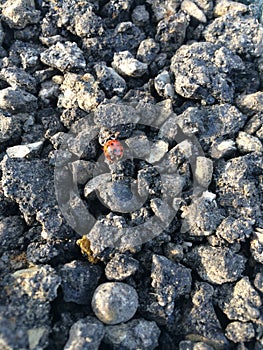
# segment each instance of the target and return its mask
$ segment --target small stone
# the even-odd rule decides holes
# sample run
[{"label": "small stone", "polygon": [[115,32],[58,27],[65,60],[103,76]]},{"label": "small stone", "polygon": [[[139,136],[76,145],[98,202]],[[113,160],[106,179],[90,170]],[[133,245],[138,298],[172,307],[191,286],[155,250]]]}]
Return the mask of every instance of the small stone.
[{"label": "small stone", "polygon": [[259,318],[261,313],[260,310],[262,304],[261,299],[258,293],[252,286],[247,276],[239,280],[234,286],[230,286],[226,285],[220,286],[217,291],[217,303],[220,308],[227,316],[231,320],[236,320],[242,322],[256,321]]},{"label": "small stone", "polygon": [[103,324],[94,317],[88,316],[88,317],[81,319],[74,323],[70,330],[68,342],[65,345],[64,350],[98,350],[105,333],[105,329]]},{"label": "small stone", "polygon": [[182,260],[184,255],[183,248],[183,246],[181,245],[169,242],[165,245],[164,246],[164,253],[166,257],[170,260],[174,262],[178,262]]},{"label": "small stone", "polygon": [[77,44],[74,42],[68,42],[63,43],[59,42],[52,46],[48,49],[41,53],[40,57],[42,62],[49,66],[56,68],[63,72],[72,70],[77,69],[85,69],[86,65],[82,50],[78,48]]},{"label": "small stone", "polygon": [[63,107],[67,109],[74,108],[78,107],[85,111],[89,111],[95,108],[103,100],[105,96],[103,91],[99,88],[99,84],[94,78],[91,74],[87,73],[80,75],[72,73],[65,74],[63,83],[60,88],[62,92],[58,99],[58,106]]},{"label": "small stone", "polygon": [[140,77],[144,75],[147,72],[148,66],[146,63],[141,62],[133,57],[131,53],[128,51],[121,51],[123,52],[116,53],[114,54],[114,58],[112,63],[112,67],[120,74],[125,76],[136,77]]},{"label": "small stone", "polygon": [[32,144],[19,145],[7,148],[6,152],[9,157],[12,158],[24,158],[29,155],[37,153],[40,151],[43,145],[44,141],[37,141],[39,142],[30,143]]},{"label": "small stone", "polygon": [[143,159],[144,159],[147,154],[149,154],[150,148],[150,143],[146,135],[142,134],[138,134],[140,135],[135,135],[131,137],[126,139],[125,142],[129,148],[129,152],[131,153],[134,158]]},{"label": "small stone", "polygon": [[230,249],[200,245],[200,246],[193,248],[191,252],[186,255],[186,259],[188,264],[196,269],[200,277],[204,280],[214,284],[221,284],[236,281],[242,274],[245,268],[246,259],[241,255],[233,253]]},{"label": "small stone", "polygon": [[202,23],[206,23],[207,21],[206,17],[203,11],[193,2],[189,0],[184,0],[181,5],[181,10],[185,11],[187,13],[192,17],[193,17]]},{"label": "small stone", "polygon": [[90,161],[81,160],[77,160],[69,164],[69,167],[72,173],[73,177],[73,181],[78,184],[84,184],[93,177],[93,174],[95,165],[94,163]]},{"label": "small stone", "polygon": [[103,64],[96,64],[94,67],[96,74],[101,86],[109,97],[111,97],[115,95],[119,96],[123,96],[125,93],[127,87],[125,81],[114,69]]},{"label": "small stone", "polygon": [[196,165],[195,172],[194,172],[197,182],[203,187],[208,188],[211,182],[213,173],[213,161],[210,159],[205,157],[199,156],[197,157],[196,158]]},{"label": "small stone", "polygon": [[253,221],[249,221],[243,218],[240,218],[236,219],[231,216],[226,217],[217,228],[216,233],[216,235],[221,237],[231,244],[235,243],[236,242],[243,242],[248,238],[249,238],[253,230],[252,226],[254,223]]},{"label": "small stone", "polygon": [[63,297],[66,302],[73,302],[77,304],[83,305],[87,305],[91,302],[92,296],[96,287],[101,276],[101,270],[99,266],[91,265],[85,262],[79,261],[73,261],[66,264],[59,270],[59,274],[61,277],[62,282],[61,283],[63,293]]},{"label": "small stone", "polygon": [[219,17],[224,15],[228,13],[228,12],[243,13],[247,12],[248,8],[246,5],[240,2],[225,0],[218,0],[214,8],[214,15],[215,17]]},{"label": "small stone", "polygon": [[125,279],[135,274],[139,267],[139,262],[131,257],[127,255],[123,254],[116,254],[110,261],[106,266],[105,271],[106,278],[109,280],[113,280],[120,281]]},{"label": "small stone", "polygon": [[113,325],[116,324],[129,321],[134,315],[137,309],[138,305],[138,296],[136,291],[134,288],[127,284],[119,282],[108,282],[100,285],[95,291],[92,300],[92,308],[94,312],[98,319],[104,323]]},{"label": "small stone", "polygon": [[146,24],[149,20],[150,16],[148,11],[146,9],[145,5],[139,5],[135,7],[132,13],[132,20],[134,24],[138,26],[142,26]]},{"label": "small stone", "polygon": [[263,264],[263,253],[262,255],[263,248],[263,229],[261,228],[256,228],[251,239],[250,244],[250,250],[255,261],[259,262],[259,263]]},{"label": "small stone", "polygon": [[147,350],[152,350],[158,348],[158,339],[161,332],[157,325],[155,321],[149,321],[142,318],[132,320],[124,324],[117,325],[113,326],[105,326],[106,332],[103,341],[108,345],[114,349],[123,349],[136,350],[140,349]]},{"label": "small stone", "polygon": [[3,68],[0,73],[0,75],[1,79],[5,80],[10,86],[14,88],[18,87],[26,90],[33,93],[36,92],[36,88],[37,82],[35,78],[27,72],[21,68],[15,67],[6,67],[8,68]]},{"label": "small stone", "polygon": [[144,63],[149,64],[153,62],[157,56],[160,50],[160,46],[154,39],[150,38],[143,40],[140,44],[137,51],[137,59]]},{"label": "small stone", "polygon": [[257,92],[250,94],[246,95],[242,95],[236,99],[235,103],[242,113],[246,114],[248,116],[252,116],[257,113],[261,113],[263,109],[263,91],[257,91]]},{"label": "small stone", "polygon": [[204,342],[199,342],[187,340],[184,340],[179,343],[179,350],[212,350],[216,349],[212,346],[211,346]]},{"label": "small stone", "polygon": [[236,143],[238,148],[241,153],[258,152],[260,152],[260,154],[263,150],[263,145],[260,140],[256,137],[246,133],[247,132],[241,131],[240,131],[236,140]]},{"label": "small stone", "polygon": [[224,141],[215,140],[212,144],[210,150],[210,154],[212,158],[219,159],[224,157],[228,157],[235,154],[236,148],[235,143],[233,140],[229,139],[230,140],[222,140]]},{"label": "small stone", "polygon": [[164,156],[167,153],[169,144],[166,142],[162,140],[158,140],[158,141],[151,144],[149,156],[148,154],[146,158],[145,158],[148,163],[153,164],[159,162]]},{"label": "small stone", "polygon": [[225,331],[226,331],[226,335],[228,339],[235,343],[248,342],[249,342],[255,337],[255,333],[254,329],[253,324],[249,322],[247,323],[240,322],[236,321],[237,322],[232,322],[228,324]]},{"label": "small stone", "polygon": [[155,198],[150,200],[150,206],[155,215],[163,222],[166,223],[170,223],[176,214],[172,207],[166,202],[158,198]]},{"label": "small stone", "polygon": [[170,75],[169,75],[168,71],[164,70],[155,77],[154,82],[154,86],[158,94],[162,97],[169,98],[173,98],[175,94],[174,88],[171,81]]},{"label": "small stone", "polygon": [[35,24],[39,22],[40,18],[40,11],[35,9],[35,2],[32,0],[8,0],[4,2],[2,9],[2,19],[8,24],[10,28],[19,29],[24,29],[27,25],[31,24]]},{"label": "small stone", "polygon": [[152,281],[151,284],[155,291],[156,295],[159,305],[166,307],[166,313],[170,315],[173,311],[175,300],[180,298],[182,296],[189,294],[191,290],[192,277],[191,276],[191,270],[180,264],[172,262],[165,257],[160,255],[153,255],[151,273],[151,277]]},{"label": "small stone", "polygon": [[213,193],[205,191],[201,197],[194,198],[189,206],[182,207],[182,212],[181,216],[184,220],[181,230],[184,232],[188,231],[190,236],[208,236],[212,234],[216,229],[219,224],[223,218],[219,210],[215,201],[215,196]]},{"label": "small stone", "polygon": [[262,293],[263,291],[263,273],[260,272],[256,274],[254,281],[254,285],[257,289],[258,290]]},{"label": "small stone", "polygon": [[4,253],[5,251],[13,249],[18,248],[20,244],[19,240],[23,235],[24,229],[24,224],[22,219],[18,216],[8,216],[1,220],[0,221],[0,255]]},{"label": "small stone", "polygon": [[17,113],[21,112],[23,113],[32,112],[36,111],[37,107],[37,98],[33,95],[21,89],[9,87],[4,89],[0,90],[0,108],[1,108],[12,113]]}]

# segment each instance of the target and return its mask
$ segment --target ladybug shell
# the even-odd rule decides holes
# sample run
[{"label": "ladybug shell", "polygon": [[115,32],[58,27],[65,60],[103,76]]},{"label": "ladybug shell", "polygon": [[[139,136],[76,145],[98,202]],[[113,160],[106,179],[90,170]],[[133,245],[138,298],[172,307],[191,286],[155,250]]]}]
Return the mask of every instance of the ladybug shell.
[{"label": "ladybug shell", "polygon": [[117,161],[121,159],[123,155],[123,149],[124,151],[122,144],[117,140],[110,140],[106,142],[103,147],[104,154],[106,159],[112,162]]}]

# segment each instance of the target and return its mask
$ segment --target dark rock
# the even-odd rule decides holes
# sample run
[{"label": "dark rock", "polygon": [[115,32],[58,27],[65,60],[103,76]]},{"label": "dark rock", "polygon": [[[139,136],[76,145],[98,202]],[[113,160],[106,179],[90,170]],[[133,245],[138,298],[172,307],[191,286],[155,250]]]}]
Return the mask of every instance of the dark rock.
[{"label": "dark rock", "polygon": [[200,99],[205,103],[212,104],[217,100],[221,102],[232,102],[234,95],[234,86],[231,80],[231,73],[235,71],[241,71],[244,67],[241,59],[227,48],[207,42],[202,43],[194,43],[190,45],[184,45],[179,48],[171,60],[171,66],[170,68],[174,75],[175,79],[175,89],[178,94],[186,98],[196,99]]},{"label": "dark rock", "polygon": [[24,230],[24,224],[22,219],[18,216],[12,216],[4,218],[0,222],[0,255],[4,253],[5,251],[17,248],[21,245],[19,240],[23,234]]},{"label": "dark rock", "polygon": [[154,321],[149,321],[145,320],[142,318],[138,318],[140,319],[133,320],[123,324],[105,327],[105,335],[103,341],[103,343],[112,347],[112,349],[134,350],[139,349],[150,350],[154,350],[158,345],[158,339],[160,334],[160,330]]},{"label": "dark rock", "polygon": [[11,113],[28,112],[32,112],[36,110],[37,104],[37,98],[33,95],[19,88],[14,88],[8,87],[10,88],[2,89],[0,92],[0,108]]},{"label": "dark rock", "polygon": [[261,299],[259,295],[255,289],[251,285],[248,277],[244,277],[233,285],[224,285],[217,289],[216,297],[217,303],[220,308],[227,316],[231,320],[235,320],[243,322],[256,321],[260,316],[260,308],[262,304]]},{"label": "dark rock", "polygon": [[127,255],[123,254],[115,254],[115,255],[106,266],[105,270],[105,274],[108,280],[113,280],[120,281],[125,279],[131,276],[137,271],[139,266],[139,262],[131,257]]},{"label": "dark rock", "polygon": [[89,316],[79,320],[71,326],[69,338],[63,350],[98,350],[102,339],[104,338],[105,330],[103,324],[94,317]]},{"label": "dark rock", "polygon": [[222,284],[235,281],[241,276],[245,268],[246,259],[241,255],[233,253],[230,249],[226,248],[219,248],[202,245],[193,248],[191,252],[187,253],[185,258],[188,265],[196,269],[200,277],[204,280],[210,282],[214,284]]},{"label": "dark rock", "polygon": [[63,293],[63,297],[66,302],[73,302],[77,304],[84,305],[90,304],[93,294],[101,275],[101,270],[99,266],[92,266],[88,263],[83,262],[79,261],[73,261],[66,264],[59,270],[59,274],[61,278],[61,284]]}]

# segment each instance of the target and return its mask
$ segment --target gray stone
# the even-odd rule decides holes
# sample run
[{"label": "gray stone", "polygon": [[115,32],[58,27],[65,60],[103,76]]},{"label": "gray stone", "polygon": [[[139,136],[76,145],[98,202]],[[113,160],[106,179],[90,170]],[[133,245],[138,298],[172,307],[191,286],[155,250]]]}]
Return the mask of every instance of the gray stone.
[{"label": "gray stone", "polygon": [[98,350],[105,333],[105,329],[103,324],[94,317],[88,316],[88,317],[81,319],[74,323],[70,330],[69,338],[63,350]]},{"label": "gray stone", "polygon": [[81,49],[79,49],[76,43],[68,41],[64,43],[59,42],[48,49],[41,53],[40,57],[42,62],[49,66],[56,68],[63,72],[72,70],[77,69],[83,69],[87,66]]},{"label": "gray stone", "polygon": [[236,53],[242,55],[247,55],[247,57],[257,57],[261,55],[263,51],[263,28],[258,22],[256,18],[237,13],[230,12],[225,15],[223,15],[215,20],[205,28],[204,35],[206,41],[214,43],[214,44],[223,45],[231,50]]},{"label": "gray stone", "polygon": [[58,100],[58,106],[66,108],[74,108],[78,107],[85,111],[89,111],[94,109],[105,97],[103,91],[99,89],[99,84],[94,78],[91,74],[87,73],[83,75],[80,75],[72,73],[65,74],[63,83],[61,86],[61,93]]},{"label": "gray stone", "polygon": [[10,86],[14,88],[18,87],[26,90],[29,92],[35,93],[36,91],[37,80],[30,74],[22,69],[23,68],[13,67],[6,67],[8,68],[4,68],[0,71],[0,75],[1,79],[5,80]]},{"label": "gray stone", "polygon": [[199,21],[199,22],[206,23],[207,20],[205,15],[203,11],[193,2],[189,0],[183,0],[183,1],[181,5],[181,9],[187,13],[192,17],[193,17]]},{"label": "gray stone", "polygon": [[[187,338],[196,342],[196,340],[201,340],[206,343],[210,345],[215,349],[221,349],[228,348],[229,344],[223,332],[219,321],[215,312],[213,303],[212,299],[214,291],[213,287],[207,283],[201,282],[196,282],[194,290],[192,294],[192,302],[190,306],[186,307],[184,311],[185,317],[183,324],[183,328]],[[200,343],[201,349],[207,350],[207,348],[202,346],[202,343]],[[196,347],[193,347],[193,349],[200,350],[196,343]]]},{"label": "gray stone", "polygon": [[172,313],[177,299],[190,293],[192,280],[191,274],[191,270],[180,264],[172,262],[163,256],[157,255],[153,255],[152,262],[151,273],[151,277],[152,281],[151,284],[154,289],[159,306],[165,307],[165,312],[169,315]]},{"label": "gray stone", "polygon": [[114,58],[112,63],[112,67],[121,75],[132,77],[140,77],[144,75],[147,72],[148,66],[146,63],[141,62],[133,57],[133,55],[128,51],[122,51],[114,54]]},{"label": "gray stone", "polygon": [[236,242],[245,242],[245,240],[249,238],[252,233],[253,229],[252,226],[254,222],[255,221],[250,221],[243,218],[237,218],[237,219],[232,216],[229,216],[223,220],[217,228],[216,231],[216,235],[222,238],[228,242],[228,243],[232,244]]},{"label": "gray stone", "polygon": [[146,157],[145,160],[151,164],[153,164],[159,162],[165,155],[168,151],[168,146],[170,145],[166,142],[162,140],[155,141],[157,142],[152,143],[150,148],[149,153]]},{"label": "gray stone", "polygon": [[182,228],[182,232],[188,232],[190,236],[208,236],[212,234],[216,229],[219,224],[223,218],[219,210],[215,201],[215,196],[213,193],[205,191],[207,192],[203,192],[202,196],[193,198],[192,203],[188,206],[182,206],[182,212],[181,216],[183,219]]},{"label": "gray stone", "polygon": [[94,67],[96,74],[101,86],[109,97],[111,97],[115,95],[119,96],[123,96],[125,93],[127,88],[125,80],[112,68],[107,66],[103,64],[96,64]]},{"label": "gray stone", "polygon": [[223,102],[232,102],[234,94],[234,87],[230,77],[231,73],[235,71],[241,71],[244,67],[242,60],[230,50],[224,47],[207,42],[199,42],[188,45],[184,45],[180,47],[172,58],[171,63],[171,71],[173,72],[175,79],[175,89],[178,94],[186,98],[196,99],[200,99],[209,104],[211,104],[216,100]]},{"label": "gray stone", "polygon": [[243,13],[247,12],[248,8],[246,5],[240,2],[225,0],[218,0],[214,8],[214,13],[215,17],[219,17],[227,14],[228,12],[233,13]]},{"label": "gray stone", "polygon": [[0,221],[0,255],[4,253],[5,251],[13,249],[18,248],[20,244],[19,240],[22,236],[25,228],[23,220],[18,216],[8,216],[1,220]]},{"label": "gray stone", "polygon": [[197,157],[196,158],[196,167],[194,173],[195,177],[197,181],[202,187],[207,188],[208,188],[212,179],[213,171],[213,161],[210,159],[205,157],[199,156]]},{"label": "gray stone", "polygon": [[15,88],[10,87],[3,89],[0,92],[0,106],[3,110],[8,111],[12,113],[17,113],[22,112],[24,113],[29,112],[33,112],[36,110],[37,106],[37,98],[33,95],[19,88]]},{"label": "gray stone", "polygon": [[135,7],[132,13],[132,20],[134,24],[138,26],[142,26],[149,22],[149,20],[150,16],[148,11],[146,9],[145,5],[139,5]]},{"label": "gray stone", "polygon": [[37,142],[28,144],[20,145],[9,147],[6,150],[7,155],[11,158],[24,158],[33,154],[34,154],[38,153],[41,149],[43,145],[44,142],[43,141],[39,141]]},{"label": "gray stone", "polygon": [[214,247],[203,245],[193,248],[190,252],[186,254],[186,260],[188,264],[192,267],[196,269],[200,277],[204,280],[210,282],[214,284],[222,284],[235,281],[241,277],[243,272],[245,268],[246,259],[241,255],[233,253],[230,249],[222,247]]},{"label": "gray stone", "polygon": [[217,291],[217,303],[220,308],[227,316],[231,320],[235,320],[243,322],[256,321],[260,316],[260,309],[262,304],[260,296],[250,283],[249,278],[246,276],[241,279],[232,286],[225,285],[220,287]]},{"label": "gray stone", "polygon": [[154,86],[158,94],[162,97],[169,98],[173,98],[175,93],[174,88],[172,84],[170,76],[168,72],[169,71],[164,70],[155,77],[154,82]]},{"label": "gray stone", "polygon": [[77,304],[84,305],[90,304],[94,291],[97,286],[99,280],[101,276],[101,270],[99,266],[92,266],[88,263],[75,260],[71,262],[66,264],[59,270],[59,274],[61,277],[61,284],[63,293],[63,297],[66,302],[73,302]]},{"label": "gray stone", "polygon": [[261,228],[256,228],[252,236],[250,243],[250,250],[255,261],[256,261],[262,264],[263,262],[263,253],[262,255],[263,247],[263,229]]},{"label": "gray stone", "polygon": [[158,24],[156,30],[155,40],[160,44],[161,49],[165,52],[174,53],[183,43],[186,35],[186,31],[189,24],[189,16],[181,11],[177,13],[173,12],[169,16],[165,16]]},{"label": "gray stone", "polygon": [[106,266],[105,269],[105,273],[106,277],[108,280],[112,280],[121,281],[135,274],[139,267],[139,262],[135,259],[127,255],[123,254],[115,254],[115,255],[109,262]]},{"label": "gray stone", "polygon": [[249,342],[255,337],[255,333],[254,328],[252,323],[249,322],[245,323],[236,321],[228,324],[226,328],[226,335],[228,339],[235,343],[248,342]]},{"label": "gray stone", "polygon": [[157,22],[158,22],[165,17],[170,14],[173,14],[177,11],[181,4],[181,1],[179,0],[169,0],[164,3],[163,0],[147,0],[147,3],[150,4],[151,7],[154,13],[155,18]]},{"label": "gray stone", "polygon": [[256,137],[249,134],[243,131],[240,131],[237,138],[236,139],[236,143],[238,148],[241,153],[257,152],[262,153],[263,149],[263,145],[260,140]]},{"label": "gray stone", "polygon": [[143,40],[140,44],[137,51],[137,59],[144,63],[149,64],[153,62],[157,56],[160,50],[160,46],[155,40],[151,38],[146,38],[148,39]]},{"label": "gray stone", "polygon": [[38,23],[40,20],[40,11],[36,10],[34,1],[30,0],[8,0],[4,2],[2,10],[2,19],[11,27],[9,28],[21,29],[25,28],[27,25],[32,24]]},{"label": "gray stone", "polygon": [[138,296],[136,291],[134,288],[127,284],[119,282],[108,282],[100,285],[95,291],[93,295],[92,302],[92,308],[95,314],[99,320],[106,324],[110,324],[112,325],[128,321],[133,317],[137,309],[138,305]]},{"label": "gray stone", "polygon": [[112,326],[106,326],[105,329],[106,329],[105,334],[103,341],[104,342],[115,350],[119,349],[128,350],[136,350],[140,349],[147,350],[154,350],[158,345],[158,339],[160,335],[161,331],[160,330],[154,321],[149,321],[139,318],[140,319],[133,320],[123,324]]}]

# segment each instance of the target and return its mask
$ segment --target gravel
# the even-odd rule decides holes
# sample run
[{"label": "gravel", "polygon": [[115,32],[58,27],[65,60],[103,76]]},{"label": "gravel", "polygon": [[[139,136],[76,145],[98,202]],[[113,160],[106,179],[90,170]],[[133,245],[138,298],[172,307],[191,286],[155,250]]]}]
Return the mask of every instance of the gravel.
[{"label": "gravel", "polygon": [[[261,350],[263,346],[262,328],[263,258],[263,29],[262,0],[93,0],[89,1],[71,0],[2,0],[1,4],[0,49],[0,348],[14,350],[109,349],[120,350]],[[114,144],[119,157],[112,160],[104,157],[110,140],[118,140]]]}]

